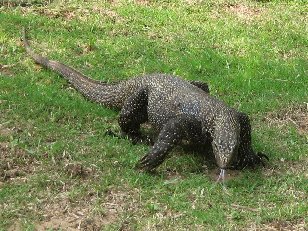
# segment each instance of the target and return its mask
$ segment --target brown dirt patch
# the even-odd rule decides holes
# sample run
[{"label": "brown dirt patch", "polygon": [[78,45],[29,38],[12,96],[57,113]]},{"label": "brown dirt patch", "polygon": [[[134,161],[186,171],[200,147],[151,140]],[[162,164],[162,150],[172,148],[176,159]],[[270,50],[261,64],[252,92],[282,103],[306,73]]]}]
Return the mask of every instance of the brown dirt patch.
[{"label": "brown dirt patch", "polygon": [[307,169],[308,164],[308,160],[306,157],[306,159],[296,162],[292,162],[292,164],[286,164],[286,171],[287,171],[293,174],[298,175],[303,175],[308,181],[308,167]]},{"label": "brown dirt patch", "polygon": [[51,9],[44,8],[40,9],[33,10],[41,15],[43,15],[52,18],[62,18],[66,20],[71,20],[77,17],[77,14],[80,13],[84,15],[88,15],[89,13],[89,11],[85,9],[81,10],[82,11],[64,9]]},{"label": "brown dirt patch", "polygon": [[185,4],[186,3],[189,5],[193,5],[200,4],[204,1],[202,0],[185,0]]},{"label": "brown dirt patch", "polygon": [[167,168],[165,172],[166,176],[165,174],[165,179],[166,179],[164,183],[167,184],[171,184],[176,183],[180,180],[184,178],[181,174],[174,169],[171,169]]},{"label": "brown dirt patch", "polygon": [[36,230],[74,230],[100,230],[106,225],[111,223],[115,221],[116,217],[116,213],[110,211],[103,213],[95,213],[93,206],[93,202],[90,197],[89,201],[85,200],[82,202],[75,203],[71,203],[68,199],[59,199],[61,200],[50,204],[45,204],[44,209],[42,213],[43,221],[35,225]]},{"label": "brown dirt patch", "polygon": [[[24,150],[18,147],[11,145],[10,142],[6,142],[2,141],[4,142],[0,142],[0,182],[12,181],[20,179],[25,179],[27,175],[35,171],[37,164],[36,160],[32,157]],[[16,127],[11,128],[7,127],[7,123],[2,123],[4,124],[0,124],[0,137],[7,137],[11,136],[16,133],[20,133],[21,129]]]},{"label": "brown dirt patch", "polygon": [[282,221],[282,220],[270,222],[270,223],[259,225],[261,226],[252,225],[248,228],[243,230],[248,230],[248,231],[252,230],[257,231],[280,231],[303,231],[307,230],[307,227],[305,222],[304,219],[297,219],[299,220],[287,221]]},{"label": "brown dirt patch", "polygon": [[225,10],[233,14],[239,18],[245,21],[249,21],[261,15],[262,11],[260,8],[256,8],[251,6],[248,6],[244,4],[230,4],[225,7]]},{"label": "brown dirt patch", "polygon": [[14,75],[14,72],[10,69],[14,66],[16,65],[6,65],[0,64],[0,74],[2,74],[6,76],[9,76],[10,77]]},{"label": "brown dirt patch", "polygon": [[286,173],[295,175],[299,175],[303,176],[308,179],[308,168],[307,170],[308,163],[308,159],[307,157],[298,161],[286,161],[286,160],[282,158],[278,161],[280,161],[277,166],[270,168],[265,168],[263,172],[265,176],[270,177],[277,175],[282,175],[286,174]]},{"label": "brown dirt patch", "polygon": [[66,9],[56,8],[24,8],[23,10],[25,13],[33,11],[41,15],[53,18],[61,18],[67,20],[71,20],[76,19],[84,21],[87,21],[88,17],[95,14],[95,15],[99,15],[104,16],[108,18],[114,22],[117,22],[122,20],[121,16],[116,13],[115,11],[108,9],[103,8],[98,6],[94,6],[93,8],[81,8],[83,7],[77,8]]},{"label": "brown dirt patch", "polygon": [[8,128],[2,127],[0,125],[0,136],[11,136],[9,135],[13,134],[13,130]]},{"label": "brown dirt patch", "polygon": [[66,173],[67,172],[70,176],[71,177],[78,177],[85,178],[93,174],[95,170],[94,168],[91,168],[83,166],[81,163],[67,163],[65,166]]},{"label": "brown dirt patch", "polygon": [[[52,203],[46,203],[42,206],[43,210],[41,214],[43,220],[35,225],[36,230],[48,230],[52,229],[61,230],[103,230],[104,227],[117,221],[118,221],[122,214],[128,211],[131,213],[132,211],[136,211],[140,203],[138,201],[139,196],[137,195],[138,191],[133,189],[123,190],[110,189],[103,198],[98,199],[97,195],[94,193],[90,193],[81,201],[73,202],[68,198],[66,193],[59,194]],[[125,221],[122,225],[124,229],[128,225]]]},{"label": "brown dirt patch", "polygon": [[108,210],[109,211],[115,211],[118,213],[122,213],[125,211],[137,211],[140,205],[139,198],[140,191],[137,188],[135,189],[130,189],[122,190],[112,189],[108,191],[106,196],[105,199],[105,206]]},{"label": "brown dirt patch", "polygon": [[0,7],[5,7],[7,8],[20,6],[23,7],[29,7],[33,5],[43,6],[51,3],[52,1],[53,0],[43,1],[39,1],[19,0],[11,1],[13,0],[4,0],[0,1]]},{"label": "brown dirt patch", "polygon": [[134,2],[139,5],[149,5],[151,2],[152,1],[146,0],[135,0]]},{"label": "brown dirt patch", "polygon": [[281,128],[287,125],[292,124],[295,126],[299,133],[299,134],[303,135],[308,134],[308,103],[304,103],[303,105],[290,107],[283,110],[279,112],[271,112],[263,119],[268,122],[270,126],[277,126]]},{"label": "brown dirt patch", "polygon": [[35,159],[27,154],[25,150],[18,148],[14,147],[14,148],[9,146],[11,145],[7,142],[0,142],[0,182],[11,181],[13,181],[19,179],[25,179],[27,175],[33,173],[37,166],[37,162],[36,164]]},{"label": "brown dirt patch", "polygon": [[120,0],[108,0],[108,1],[110,4],[115,5],[119,4]]}]

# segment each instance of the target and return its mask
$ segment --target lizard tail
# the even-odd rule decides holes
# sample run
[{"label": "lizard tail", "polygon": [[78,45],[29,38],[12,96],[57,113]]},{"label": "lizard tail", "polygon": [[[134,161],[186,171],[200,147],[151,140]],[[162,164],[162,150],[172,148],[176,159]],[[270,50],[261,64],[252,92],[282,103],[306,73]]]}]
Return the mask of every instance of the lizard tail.
[{"label": "lizard tail", "polygon": [[34,61],[39,64],[60,74],[72,84],[74,88],[81,92],[84,96],[92,101],[102,104],[109,107],[118,108],[122,106],[124,100],[121,92],[123,92],[123,87],[121,83],[117,84],[110,84],[100,81],[92,79],[86,76],[74,69],[57,61],[51,60],[41,55],[35,53],[32,49],[26,35],[26,30],[27,29],[23,28],[23,43],[27,53],[31,56]]}]

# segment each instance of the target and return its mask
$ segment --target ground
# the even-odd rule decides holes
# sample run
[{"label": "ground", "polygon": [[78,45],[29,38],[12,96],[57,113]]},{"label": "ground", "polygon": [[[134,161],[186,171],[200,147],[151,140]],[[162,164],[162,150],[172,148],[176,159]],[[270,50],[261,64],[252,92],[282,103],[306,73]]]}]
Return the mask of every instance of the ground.
[{"label": "ground", "polygon": [[[0,230],[219,230],[307,230],[308,201],[308,77],[307,7],[304,1],[249,1],[225,0],[211,1],[194,0],[180,1],[104,1],[95,3],[76,0],[64,1],[39,1],[1,1],[0,6],[0,210]],[[128,140],[105,136],[107,130],[119,131],[116,112],[87,101],[64,80],[56,74],[37,65],[27,56],[20,40],[21,30],[24,26],[28,28],[30,40],[35,50],[72,66],[93,78],[108,81],[116,81],[147,73],[161,72],[180,75],[183,79],[208,81],[212,94],[220,98],[231,106],[248,114],[251,119],[253,130],[253,145],[256,150],[267,154],[271,160],[264,168],[227,171],[226,187],[216,183],[219,170],[205,158],[190,151],[184,147],[176,147],[169,159],[152,174],[135,171],[134,165],[148,150],[147,145],[133,145]]]}]

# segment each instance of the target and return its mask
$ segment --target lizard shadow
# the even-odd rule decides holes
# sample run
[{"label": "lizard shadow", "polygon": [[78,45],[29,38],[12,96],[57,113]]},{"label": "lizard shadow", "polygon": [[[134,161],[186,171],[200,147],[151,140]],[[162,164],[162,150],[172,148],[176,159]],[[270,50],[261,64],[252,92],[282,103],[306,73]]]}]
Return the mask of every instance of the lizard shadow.
[{"label": "lizard shadow", "polygon": [[[220,172],[220,170],[216,162],[211,143],[210,139],[209,141],[202,143],[191,143],[186,140],[182,140],[182,142],[174,147],[170,154],[171,154],[167,159],[177,155],[182,156],[193,156],[194,160],[193,161],[194,167],[188,167],[188,171],[191,173],[201,174],[203,173],[208,175],[212,180],[216,180]],[[127,136],[122,134],[119,132],[115,132],[110,129],[108,129],[105,133],[106,136],[111,136],[115,138],[127,140],[131,141],[133,145],[141,145],[152,146],[155,142],[157,135],[157,131],[153,130],[151,126],[146,123],[142,125],[141,132],[141,136],[132,139]],[[243,171],[248,172],[253,171],[255,175],[259,169],[266,167],[266,166],[258,167],[246,167],[242,169],[231,168],[227,170],[227,172],[225,180],[228,181],[240,176]],[[183,168],[171,167],[167,167],[166,171],[170,173],[174,172],[180,173]],[[162,175],[156,169],[146,173],[156,176]],[[187,171],[187,168],[184,169]]]}]

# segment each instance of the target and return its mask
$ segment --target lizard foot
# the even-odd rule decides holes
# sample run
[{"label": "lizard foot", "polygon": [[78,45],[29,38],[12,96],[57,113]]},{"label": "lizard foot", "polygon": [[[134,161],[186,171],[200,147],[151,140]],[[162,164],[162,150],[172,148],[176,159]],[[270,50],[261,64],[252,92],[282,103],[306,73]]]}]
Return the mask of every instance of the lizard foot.
[{"label": "lizard foot", "polygon": [[265,167],[265,161],[263,160],[265,160],[269,161],[269,157],[265,154],[261,152],[258,152],[257,155],[257,157],[260,159],[256,162],[258,162],[257,165],[258,163],[262,164],[263,167]]},{"label": "lizard foot", "polygon": [[141,170],[148,172],[153,172],[155,169],[161,162],[152,155],[146,155],[138,161],[135,168]]},{"label": "lizard foot", "polygon": [[241,158],[235,166],[234,165],[235,169],[253,168],[254,168],[261,165],[264,167],[266,166],[266,161],[269,161],[269,159],[267,155],[261,152],[257,152],[259,153],[250,153],[252,154],[245,156],[242,160]]},{"label": "lizard foot", "polygon": [[247,163],[246,161],[246,166],[244,166],[244,169],[247,165],[247,167],[251,167],[254,168],[260,165],[262,165],[264,168],[266,164],[265,160],[269,161],[269,159],[267,155],[261,152],[257,152],[259,153],[255,154],[248,158]]}]

